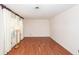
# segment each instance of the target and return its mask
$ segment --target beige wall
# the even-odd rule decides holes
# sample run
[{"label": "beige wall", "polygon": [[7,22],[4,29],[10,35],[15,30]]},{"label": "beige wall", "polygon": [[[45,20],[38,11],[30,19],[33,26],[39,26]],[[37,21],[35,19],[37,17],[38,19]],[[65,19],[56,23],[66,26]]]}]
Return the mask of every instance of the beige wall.
[{"label": "beige wall", "polygon": [[25,19],[24,22],[24,36],[27,37],[45,37],[49,36],[49,20],[45,19]]},{"label": "beige wall", "polygon": [[79,5],[77,5],[72,8],[58,15],[51,19],[50,24],[50,29],[51,29],[50,33],[52,38],[64,47],[68,50],[73,54],[78,54],[79,46]]}]

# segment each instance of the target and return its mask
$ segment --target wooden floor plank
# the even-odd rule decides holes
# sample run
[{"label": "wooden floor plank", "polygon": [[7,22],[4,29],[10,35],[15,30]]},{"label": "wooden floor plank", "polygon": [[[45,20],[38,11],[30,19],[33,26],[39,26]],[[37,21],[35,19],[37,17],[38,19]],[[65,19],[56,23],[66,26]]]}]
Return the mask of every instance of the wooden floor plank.
[{"label": "wooden floor plank", "polygon": [[10,55],[71,55],[71,53],[69,52],[57,43],[55,41],[48,37],[25,37],[24,40],[23,40],[19,43],[19,47],[17,48],[12,48],[12,50],[7,54]]}]

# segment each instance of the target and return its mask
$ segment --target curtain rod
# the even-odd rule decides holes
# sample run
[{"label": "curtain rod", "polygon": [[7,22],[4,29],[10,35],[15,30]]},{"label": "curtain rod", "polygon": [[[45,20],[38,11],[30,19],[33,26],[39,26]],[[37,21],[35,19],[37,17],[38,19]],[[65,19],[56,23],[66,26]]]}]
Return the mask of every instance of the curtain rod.
[{"label": "curtain rod", "polygon": [[23,17],[13,11],[9,8],[2,4],[0,4],[2,7],[3,8],[7,9],[8,10],[21,18],[24,19]]}]

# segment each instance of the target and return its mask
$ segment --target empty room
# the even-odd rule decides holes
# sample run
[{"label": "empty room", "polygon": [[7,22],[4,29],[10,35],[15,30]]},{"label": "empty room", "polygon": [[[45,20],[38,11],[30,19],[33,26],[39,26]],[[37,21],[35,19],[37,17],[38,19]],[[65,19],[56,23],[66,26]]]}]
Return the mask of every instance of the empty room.
[{"label": "empty room", "polygon": [[0,55],[78,55],[79,53],[79,5],[77,4],[0,4]]}]

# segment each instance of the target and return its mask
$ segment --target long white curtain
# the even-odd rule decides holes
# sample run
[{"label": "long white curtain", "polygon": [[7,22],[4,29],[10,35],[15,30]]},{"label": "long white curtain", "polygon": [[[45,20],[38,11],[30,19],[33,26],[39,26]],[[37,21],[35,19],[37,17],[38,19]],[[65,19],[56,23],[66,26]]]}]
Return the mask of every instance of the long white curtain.
[{"label": "long white curtain", "polygon": [[3,54],[4,54],[4,23],[2,11],[2,7],[0,5],[0,55]]},{"label": "long white curtain", "polygon": [[15,14],[11,13],[11,21],[12,19],[11,25],[12,23],[11,32],[11,47],[15,46],[16,44],[16,29],[15,28],[17,23],[16,16]]},{"label": "long white curtain", "polygon": [[0,29],[1,27],[0,31],[1,31],[0,37],[1,35],[0,40],[0,54],[5,54],[10,51],[12,47],[14,47],[17,43],[21,42],[19,41],[23,39],[23,23],[22,19],[18,16],[16,15],[4,8],[3,11],[0,7]]},{"label": "long white curtain", "polygon": [[23,38],[23,19],[21,17],[19,22],[21,34],[21,41]]},{"label": "long white curtain", "polygon": [[5,50],[5,54],[9,51],[11,50],[11,27],[10,29],[11,25],[10,20],[11,22],[10,12],[8,10],[4,9],[3,10],[3,16],[4,24],[5,36],[5,43],[4,50],[5,48],[4,52]]}]

